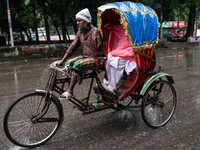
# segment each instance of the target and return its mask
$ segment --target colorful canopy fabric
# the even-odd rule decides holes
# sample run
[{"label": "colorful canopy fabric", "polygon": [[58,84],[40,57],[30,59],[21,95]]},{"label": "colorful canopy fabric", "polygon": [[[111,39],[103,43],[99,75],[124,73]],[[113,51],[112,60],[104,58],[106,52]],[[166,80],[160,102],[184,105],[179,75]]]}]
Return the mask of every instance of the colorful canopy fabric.
[{"label": "colorful canopy fabric", "polygon": [[[115,22],[118,20],[116,19],[120,20],[120,23],[124,26],[126,33],[133,48],[138,49],[136,48],[142,49],[140,48],[150,47],[156,43],[158,42],[157,32],[158,24],[158,18],[154,10],[149,7],[142,5],[144,4],[129,2],[117,2],[115,3],[111,3],[103,5],[98,8],[98,14],[97,16],[98,26],[101,30],[102,34],[103,32],[103,25],[104,27],[106,21],[111,22]],[[119,16],[121,17],[117,18],[117,16],[109,15],[109,11],[110,12],[115,12]]]}]

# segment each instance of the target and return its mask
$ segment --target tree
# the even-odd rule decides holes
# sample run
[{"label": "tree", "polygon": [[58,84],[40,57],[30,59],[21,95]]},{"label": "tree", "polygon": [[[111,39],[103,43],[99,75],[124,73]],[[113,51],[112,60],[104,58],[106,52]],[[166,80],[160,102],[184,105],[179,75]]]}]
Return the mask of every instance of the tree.
[{"label": "tree", "polygon": [[[10,0],[11,13],[13,25],[13,31],[20,33],[25,32],[30,42],[32,41],[32,32],[31,31],[35,32],[37,43],[39,43],[38,34],[37,30],[40,25],[45,26],[47,39],[48,43],[50,43],[50,33],[49,28],[56,30],[61,42],[61,36],[59,32],[59,28],[63,29],[62,30],[63,40],[62,42],[67,42],[67,39],[69,39],[69,35],[67,29],[68,26],[73,26],[75,32],[77,32],[77,27],[76,23],[75,16],[77,12],[84,8],[89,8],[92,18],[92,22],[96,27],[97,8],[102,5],[108,3],[112,3],[116,0],[98,0],[94,1],[88,0],[72,0],[74,1],[66,0],[17,0],[19,1],[14,0]],[[188,22],[188,27],[186,36],[191,36],[193,33],[195,21],[200,23],[200,19],[199,15],[195,15],[200,6],[200,0],[188,0],[184,1],[176,0],[135,0],[135,2],[141,3],[154,9],[160,19],[161,13],[163,11],[163,20],[167,21],[174,20],[178,20],[178,8],[180,11],[179,16],[180,20],[184,20],[184,21]],[[8,25],[6,6],[6,0],[0,0],[0,29],[1,33],[5,33],[9,34]]]},{"label": "tree", "polygon": [[42,10],[44,19],[46,33],[47,41],[47,43],[50,43],[50,33],[49,29],[48,16],[49,16],[48,13],[47,8],[48,10],[47,6],[48,2],[47,4],[48,0],[37,0],[38,3]]},{"label": "tree", "polygon": [[[196,11],[200,4],[200,1],[198,0],[187,0],[183,2],[179,2],[180,5],[184,5],[188,7],[189,11],[187,18],[188,18],[187,21],[188,22],[186,35],[185,36],[187,41],[188,37],[194,36],[193,35],[194,29],[196,17]],[[198,23],[198,20],[197,21]]]},{"label": "tree", "polygon": [[8,33],[8,23],[7,14],[7,10],[6,1],[2,0],[0,0],[0,11],[1,9],[0,14],[0,32],[3,33]]},{"label": "tree", "polygon": [[30,0],[30,8],[31,6],[30,10],[32,7],[32,11],[34,18],[34,26],[36,41],[36,43],[39,44],[38,28],[38,22],[36,10],[36,0]]},{"label": "tree", "polygon": [[196,11],[196,4],[195,3],[191,3],[190,5],[190,9],[188,23],[187,31],[185,37],[186,35],[186,39],[187,38],[191,36],[193,36],[194,27],[195,23]]}]

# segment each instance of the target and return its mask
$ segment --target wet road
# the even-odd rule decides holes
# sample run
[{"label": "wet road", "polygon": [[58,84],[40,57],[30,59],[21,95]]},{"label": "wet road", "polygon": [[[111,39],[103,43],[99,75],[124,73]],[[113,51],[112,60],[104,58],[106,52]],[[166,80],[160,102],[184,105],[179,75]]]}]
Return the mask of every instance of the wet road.
[{"label": "wet road", "polygon": [[[200,49],[184,49],[175,47],[172,49],[157,49],[157,67],[162,66],[162,71],[170,74],[174,77],[176,90],[178,98],[177,107],[174,115],[170,121],[166,126],[157,129],[153,129],[147,126],[142,119],[139,108],[117,111],[111,109],[83,116],[81,112],[73,108],[72,104],[66,101],[62,102],[64,109],[65,118],[62,127],[50,141],[43,145],[34,149],[42,150],[51,149],[56,149],[60,150],[64,149],[91,150],[97,149],[98,150],[124,149],[145,150],[177,150],[200,149],[200,116],[199,118],[200,110],[200,80]],[[48,74],[48,66],[53,60],[44,59],[42,60],[30,60],[11,62],[0,62],[0,124],[0,150],[16,150],[24,149],[14,145],[6,138],[2,128],[2,122],[5,111],[10,103],[21,94],[32,91],[36,88],[44,89]],[[86,89],[89,86],[85,80],[81,86],[77,86],[75,93],[86,94]]]}]

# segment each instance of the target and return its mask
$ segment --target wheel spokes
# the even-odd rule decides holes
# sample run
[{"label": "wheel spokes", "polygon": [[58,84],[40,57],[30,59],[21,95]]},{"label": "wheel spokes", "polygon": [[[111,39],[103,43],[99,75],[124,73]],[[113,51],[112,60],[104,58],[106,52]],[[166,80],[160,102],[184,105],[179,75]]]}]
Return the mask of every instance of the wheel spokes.
[{"label": "wheel spokes", "polygon": [[148,125],[152,127],[158,127],[164,125],[171,117],[174,111],[176,103],[176,98],[175,91],[172,85],[166,81],[156,81],[148,90],[147,95],[146,95],[144,100],[143,101],[143,115],[142,115],[144,120],[147,124]]}]

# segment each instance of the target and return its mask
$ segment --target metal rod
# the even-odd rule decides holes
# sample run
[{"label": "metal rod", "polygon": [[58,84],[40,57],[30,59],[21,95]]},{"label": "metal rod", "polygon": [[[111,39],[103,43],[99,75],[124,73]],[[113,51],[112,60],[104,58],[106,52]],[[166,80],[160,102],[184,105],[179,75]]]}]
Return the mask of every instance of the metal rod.
[{"label": "metal rod", "polygon": [[93,76],[91,81],[89,90],[88,95],[88,99],[89,99],[91,92],[94,79],[94,78]]},{"label": "metal rod", "polygon": [[177,32],[179,38],[179,6],[178,8],[178,31]]},{"label": "metal rod", "polygon": [[9,0],[7,0],[7,10],[8,18],[9,28],[11,43],[11,47],[15,47],[14,46],[13,36],[12,27],[11,14],[9,13],[11,13],[9,5]]}]

